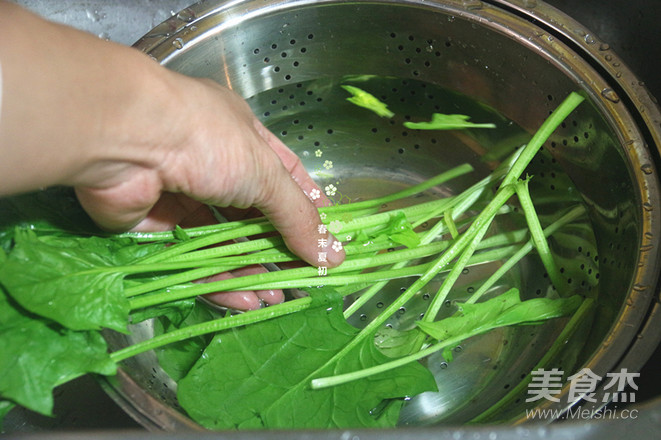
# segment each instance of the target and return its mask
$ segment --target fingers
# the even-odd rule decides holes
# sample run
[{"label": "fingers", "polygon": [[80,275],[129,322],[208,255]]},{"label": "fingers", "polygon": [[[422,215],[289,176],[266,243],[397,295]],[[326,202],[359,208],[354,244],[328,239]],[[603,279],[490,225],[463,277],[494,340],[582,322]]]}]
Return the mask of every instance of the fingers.
[{"label": "fingers", "polygon": [[[236,291],[218,292],[204,295],[205,298],[221,306],[238,310],[253,310],[261,308],[264,305],[274,305],[284,302],[284,293],[277,288],[272,290],[242,291]],[[264,268],[260,266],[250,266],[227,273],[221,273],[197,282],[207,282],[224,280],[242,276],[258,274],[266,272]]]},{"label": "fingers", "polygon": [[329,232],[320,233],[318,228],[322,223],[316,208],[298,184],[291,178],[287,169],[281,164],[270,162],[264,165],[265,169],[261,176],[261,194],[256,201],[256,205],[265,215],[280,233],[289,249],[311,265],[318,265],[321,261],[330,268],[341,264],[345,257],[344,251],[336,244],[333,236]]},{"label": "fingers", "polygon": [[297,156],[259,122],[255,120],[255,127],[258,133],[280,160],[280,167],[273,163],[271,173],[263,173],[267,180],[261,186],[266,190],[258,206],[280,232],[289,248],[307,262],[313,265],[323,264],[328,267],[334,267],[342,263],[346,256],[340,245],[335,244],[336,239],[328,232],[320,233],[318,228],[322,223],[317,210],[318,206],[326,206],[330,203],[325,197],[316,199],[316,206],[308,196],[313,189],[319,189],[305,169]]}]

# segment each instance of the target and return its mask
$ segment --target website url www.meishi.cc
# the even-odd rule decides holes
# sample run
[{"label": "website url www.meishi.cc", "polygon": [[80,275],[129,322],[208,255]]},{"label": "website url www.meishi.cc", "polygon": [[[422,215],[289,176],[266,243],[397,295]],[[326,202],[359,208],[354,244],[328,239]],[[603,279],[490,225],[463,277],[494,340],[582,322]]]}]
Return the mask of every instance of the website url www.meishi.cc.
[{"label": "website url www.meishi.cc", "polygon": [[615,408],[607,408],[599,410],[594,410],[578,408],[571,408],[566,411],[547,409],[532,409],[526,410],[526,416],[528,420],[556,420],[560,419],[567,420],[588,420],[592,419],[599,420],[615,420],[636,419],[638,416],[638,409],[619,409]]}]

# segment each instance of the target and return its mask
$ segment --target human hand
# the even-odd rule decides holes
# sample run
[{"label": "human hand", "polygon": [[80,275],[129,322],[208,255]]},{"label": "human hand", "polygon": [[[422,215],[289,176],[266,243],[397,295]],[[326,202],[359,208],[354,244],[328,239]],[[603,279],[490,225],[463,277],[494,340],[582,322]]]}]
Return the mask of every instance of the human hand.
[{"label": "human hand", "polygon": [[[173,227],[213,222],[206,205],[244,208],[255,206],[269,219],[283,236],[287,247],[313,265],[317,250],[319,215],[306,196],[316,186],[295,155],[257,120],[246,103],[236,94],[212,81],[189,78],[162,67],[140,52],[55,23],[48,22],[11,3],[0,1],[0,25],[4,31],[0,51],[1,73],[0,100],[2,112],[0,116],[0,195],[24,192],[52,185],[74,186],[84,208],[99,225],[110,230],[161,230]],[[281,291],[217,295],[226,305],[245,309],[258,307],[261,299],[271,304],[282,299]],[[332,251],[330,239],[327,260],[330,267],[340,263],[345,254]]]},{"label": "human hand", "polygon": [[[82,206],[101,227],[113,230],[133,229],[143,231],[172,229],[175,225],[190,226],[215,222],[207,205],[242,208],[255,207],[265,215],[282,235],[288,248],[312,265],[317,256],[318,225],[321,221],[316,208],[328,202],[320,198],[313,203],[306,195],[318,188],[304,168],[299,158],[257,120],[246,103],[235,93],[211,81],[176,77],[177,88],[183,84],[184,92],[175,100],[178,116],[167,119],[148,148],[153,156],[139,164],[111,163],[112,172],[94,184],[75,187]],[[282,291],[232,292],[211,295],[214,301],[231,308],[252,309],[264,304],[273,304],[283,301]],[[329,268],[338,265],[344,258],[343,251],[336,252],[331,248],[332,240],[330,234],[327,255]],[[256,273],[265,270],[259,267],[249,267],[231,273],[219,274],[213,280]],[[124,147],[130,150],[146,147],[139,145]],[[143,125],[154,127],[153,121],[145,120]],[[178,88],[169,92],[176,97]]]}]

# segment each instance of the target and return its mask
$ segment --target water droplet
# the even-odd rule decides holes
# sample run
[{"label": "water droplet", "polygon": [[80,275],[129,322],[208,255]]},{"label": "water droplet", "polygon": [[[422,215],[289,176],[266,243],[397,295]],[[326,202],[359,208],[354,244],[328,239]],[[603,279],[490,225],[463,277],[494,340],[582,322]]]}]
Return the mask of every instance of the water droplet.
[{"label": "water droplet", "polygon": [[398,311],[398,312],[400,315],[405,313],[406,312],[406,308],[405,307],[401,307]]},{"label": "water droplet", "polygon": [[448,367],[448,363],[446,362],[441,362],[439,366],[440,366],[441,369],[446,369]]},{"label": "water droplet", "polygon": [[537,1],[535,0],[524,0],[523,2],[523,6],[527,8],[535,8],[537,5]]},{"label": "water droplet", "polygon": [[635,284],[632,289],[637,292],[645,292],[647,289],[648,291],[648,286],[643,285],[639,284]]},{"label": "water droplet", "polygon": [[613,56],[609,54],[605,56],[605,60],[610,62],[611,60],[612,62]]},{"label": "water droplet", "polygon": [[647,202],[646,201],[643,205],[643,209],[648,212],[654,211],[653,210],[653,205],[651,203]]},{"label": "water droplet", "polygon": [[483,8],[483,3],[479,0],[464,0],[463,2],[463,6],[468,10],[478,10]]},{"label": "water droplet", "polygon": [[106,17],[106,14],[99,11],[95,9],[96,10],[87,9],[86,12],[87,17],[93,22],[98,22]]},{"label": "water droplet", "polygon": [[653,169],[652,165],[648,163],[649,164],[645,164],[641,165],[641,170],[644,174],[649,175],[650,175],[653,173]]},{"label": "water droplet", "polygon": [[383,302],[378,302],[376,305],[377,308],[383,308],[384,304]]},{"label": "water droplet", "polygon": [[187,22],[190,22],[194,20],[195,16],[194,12],[188,8],[183,10],[177,14],[177,19]]},{"label": "water droplet", "polygon": [[614,103],[619,103],[620,99],[618,95],[613,90],[609,88],[604,88],[601,92],[602,97]]},{"label": "water droplet", "polygon": [[605,43],[601,43],[599,47],[599,50],[604,51],[609,50],[610,48],[609,44]]},{"label": "water droplet", "polygon": [[448,22],[454,22],[456,18],[455,16],[448,16],[447,19]]},{"label": "water droplet", "polygon": [[108,41],[110,39],[110,35],[108,33],[104,32],[98,34],[98,38]]},{"label": "water droplet", "polygon": [[648,252],[654,249],[654,245],[650,244],[646,244],[648,245],[642,245],[640,248],[640,253]]},{"label": "water droplet", "polygon": [[367,319],[367,315],[365,314],[361,314],[360,316],[360,320],[362,321],[366,321]]},{"label": "water droplet", "polygon": [[181,49],[184,47],[184,43],[182,39],[180,38],[175,38],[177,39],[173,40],[172,45],[177,49]]},{"label": "water droplet", "polygon": [[424,299],[422,300],[427,300],[431,297],[430,296],[428,293],[424,293],[426,294],[423,294],[422,298]]},{"label": "water droplet", "polygon": [[594,44],[595,42],[595,40],[593,36],[589,34],[586,34],[584,38],[585,42],[588,44]]}]

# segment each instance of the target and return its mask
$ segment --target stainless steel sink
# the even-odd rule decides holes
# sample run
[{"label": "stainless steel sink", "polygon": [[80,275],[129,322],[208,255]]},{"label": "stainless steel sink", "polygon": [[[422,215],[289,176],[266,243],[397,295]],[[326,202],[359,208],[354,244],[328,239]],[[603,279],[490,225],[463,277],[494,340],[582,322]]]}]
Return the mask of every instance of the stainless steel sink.
[{"label": "stainless steel sink", "polygon": [[[546,2],[559,8],[595,32],[622,57],[655,96],[661,96],[661,78],[658,74],[661,54],[657,41],[658,31],[656,20],[661,16],[661,3],[657,0],[629,0],[625,2],[613,2],[606,7],[599,1],[546,0]],[[106,39],[128,45],[136,41],[154,26],[189,6],[190,0],[12,0],[52,20],[70,25]],[[122,411],[101,389],[92,377],[85,377],[59,388],[56,393],[55,418],[48,418],[20,409],[13,410],[4,421],[6,434],[33,433],[50,437],[54,434],[75,431],[100,430],[116,432],[129,429],[140,434],[141,427]],[[433,434],[435,438],[499,438],[525,435],[529,438],[597,438],[609,438],[613,435],[634,435],[635,430],[661,424],[661,408],[656,403],[654,411],[647,414],[634,429],[610,423],[585,430],[576,426],[567,426],[556,431],[512,430],[495,436],[494,431],[462,429]],[[661,388],[656,384],[654,368],[648,367],[639,383],[638,397],[650,399],[661,394]],[[310,436],[316,438],[335,438],[328,434],[318,433]],[[370,434],[343,438],[379,438]],[[408,438],[404,430],[399,438]],[[62,439],[73,437],[62,434]],[[652,378],[647,380],[645,374]]]}]

